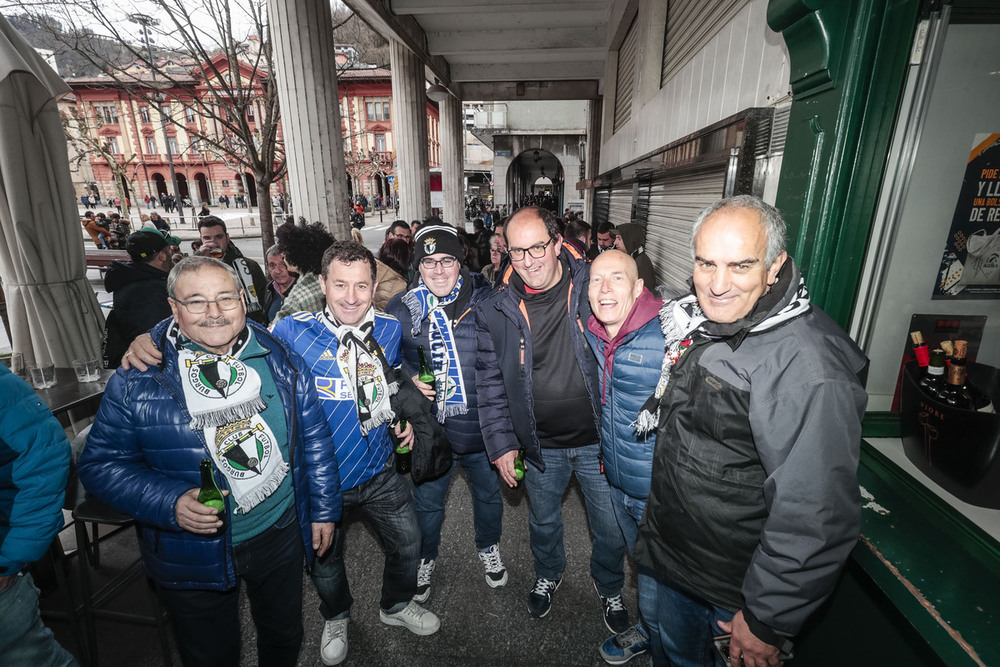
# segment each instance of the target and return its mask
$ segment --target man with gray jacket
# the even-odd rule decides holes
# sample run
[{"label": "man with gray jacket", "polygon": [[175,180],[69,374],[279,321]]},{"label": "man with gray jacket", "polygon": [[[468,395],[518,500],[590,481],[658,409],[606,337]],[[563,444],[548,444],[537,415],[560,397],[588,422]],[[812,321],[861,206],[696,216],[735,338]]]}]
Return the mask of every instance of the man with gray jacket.
[{"label": "man with gray jacket", "polygon": [[784,251],[785,225],[779,212],[756,197],[740,196],[724,199],[702,212],[693,227],[694,293],[666,302],[659,317],[667,346],[660,378],[637,426],[657,430],[650,494],[640,526],[635,555],[646,585],[656,586],[656,597],[640,597],[641,614],[649,629],[654,665],[717,665],[712,636],[731,633],[727,653],[733,664],[758,667],[779,665],[791,653],[791,641],[806,620],[830,594],[860,531],[860,502],[857,475],[862,417],[868,399],[862,382],[868,360],[837,324],[811,303],[798,268]]}]

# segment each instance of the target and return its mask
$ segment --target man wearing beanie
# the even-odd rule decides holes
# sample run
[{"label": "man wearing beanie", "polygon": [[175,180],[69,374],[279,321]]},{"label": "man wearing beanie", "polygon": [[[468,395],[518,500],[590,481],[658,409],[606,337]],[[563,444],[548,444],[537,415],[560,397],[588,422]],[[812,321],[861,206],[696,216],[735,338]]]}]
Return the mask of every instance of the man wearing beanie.
[{"label": "man wearing beanie", "polygon": [[117,366],[127,346],[136,336],[149,330],[156,324],[171,314],[167,296],[167,276],[173,264],[173,253],[180,240],[153,227],[144,227],[129,236],[126,247],[131,259],[128,263],[112,262],[105,278],[105,290],[113,294],[114,308],[107,321],[105,335],[104,354],[106,367],[113,368]]},{"label": "man wearing beanie", "polygon": [[[422,541],[420,566],[417,575],[417,602],[429,599],[431,578],[436,565],[444,515],[444,503],[454,466],[461,465],[465,470],[472,498],[476,549],[485,571],[485,581],[491,589],[503,586],[508,578],[499,551],[503,507],[498,478],[486,455],[479,419],[475,375],[477,351],[474,310],[490,293],[491,285],[481,274],[471,272],[463,261],[465,254],[455,228],[431,217],[418,231],[414,239],[414,278],[408,291],[395,295],[385,309],[402,324],[402,345],[403,367],[433,406],[432,411],[443,426],[452,449],[452,468],[440,478],[415,485],[413,494]],[[433,385],[419,381],[418,374],[420,360],[418,349],[422,346],[435,377]]]}]

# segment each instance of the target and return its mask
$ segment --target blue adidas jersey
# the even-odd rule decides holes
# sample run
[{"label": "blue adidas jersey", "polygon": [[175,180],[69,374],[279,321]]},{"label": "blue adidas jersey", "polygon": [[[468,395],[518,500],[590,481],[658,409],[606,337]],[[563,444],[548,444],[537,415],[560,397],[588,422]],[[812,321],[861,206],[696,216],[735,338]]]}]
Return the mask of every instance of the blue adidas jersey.
[{"label": "blue adidas jersey", "polygon": [[[318,396],[326,414],[333,437],[341,478],[341,489],[346,490],[358,486],[384,470],[388,462],[393,448],[386,424],[380,425],[366,436],[362,434],[351,382],[342,376],[336,360],[338,340],[317,313],[299,312],[278,322],[272,331],[275,335],[289,342],[293,350],[302,356],[312,372]],[[390,365],[396,367],[400,362],[401,324],[394,318],[376,310],[373,334]]]}]

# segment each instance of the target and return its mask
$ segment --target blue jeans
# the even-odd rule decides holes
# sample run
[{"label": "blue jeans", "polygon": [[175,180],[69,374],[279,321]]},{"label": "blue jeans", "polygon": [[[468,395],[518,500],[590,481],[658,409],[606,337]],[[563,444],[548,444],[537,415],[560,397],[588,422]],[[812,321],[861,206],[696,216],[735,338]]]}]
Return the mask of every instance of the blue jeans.
[{"label": "blue jeans", "polygon": [[[667,665],[673,667],[720,667],[723,663],[713,644],[713,637],[724,634],[717,621],[731,622],[734,613],[682,592],[663,582],[644,567],[639,568],[640,612],[649,630],[653,666]],[[644,587],[648,593],[656,593],[643,595]]]},{"label": "blue jeans", "polygon": [[[361,508],[382,543],[385,553],[380,608],[387,613],[395,613],[405,608],[416,592],[416,576],[419,563],[420,535],[408,480],[396,472],[394,466],[388,465],[382,472],[361,484],[343,492],[343,514],[356,507]],[[325,620],[349,618],[353,603],[344,560],[344,523],[337,523],[333,544],[326,554],[314,561],[312,577],[321,601],[320,610]]]},{"label": "blue jeans", "polygon": [[612,505],[616,519],[622,531],[629,553],[633,554],[638,531],[638,527],[647,501],[633,497],[616,487],[610,486]]},{"label": "blue jeans", "polygon": [[575,473],[584,495],[592,539],[591,572],[600,595],[610,597],[620,594],[624,581],[624,564],[625,542],[612,508],[610,488],[600,468],[599,445],[595,444],[567,449],[544,449],[542,453],[546,468],[544,473],[528,461],[525,477],[525,487],[529,501],[529,538],[534,557],[536,577],[557,580],[565,568],[566,559],[563,541],[562,500],[572,474]]},{"label": "blue jeans", "polygon": [[[252,616],[257,632],[257,656],[260,665],[295,665],[303,637],[302,612],[302,578],[304,549],[295,507],[291,506],[267,531],[232,547],[232,559],[237,580],[245,583]],[[239,584],[228,591],[202,590],[176,590],[157,587],[174,627],[178,648],[184,665],[239,665],[242,631],[239,608]]]},{"label": "blue jeans", "polygon": [[465,469],[473,502],[472,506],[475,531],[475,543],[478,550],[483,550],[499,542],[501,535],[503,505],[497,472],[492,468],[485,452],[454,454],[452,467],[440,478],[414,486],[413,494],[417,519],[422,537],[420,557],[424,559],[437,559],[441,536],[441,527],[444,519],[445,499],[456,463]]},{"label": "blue jeans", "polygon": [[15,581],[6,589],[0,593],[0,665],[29,665],[41,667],[77,666],[77,661],[54,638],[51,631],[42,623],[38,606],[39,592],[30,575],[26,573],[20,576],[15,575]]}]

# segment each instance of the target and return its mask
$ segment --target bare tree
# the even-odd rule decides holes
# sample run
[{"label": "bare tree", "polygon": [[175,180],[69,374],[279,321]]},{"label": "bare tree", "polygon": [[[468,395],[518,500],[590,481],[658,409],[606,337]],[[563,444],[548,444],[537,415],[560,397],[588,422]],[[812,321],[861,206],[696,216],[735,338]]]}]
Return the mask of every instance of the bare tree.
[{"label": "bare tree", "polygon": [[[59,40],[107,73],[108,84],[124,92],[131,100],[175,102],[192,108],[199,122],[189,123],[182,113],[168,113],[166,120],[184,131],[200,152],[223,156],[238,174],[252,173],[258,195],[263,201],[260,210],[262,245],[265,249],[274,243],[270,189],[286,174],[285,155],[279,134],[280,118],[271,41],[269,37],[264,0],[148,0],[145,6],[153,21],[145,22],[158,49],[148,49],[141,42],[142,28],[131,20],[137,7],[110,0],[54,0],[35,6],[28,0],[16,0],[19,9],[35,16],[40,25],[53,25],[52,15],[63,24]],[[121,45],[125,59],[109,63],[104,52],[94,49],[92,35],[96,32]]]},{"label": "bare tree", "polygon": [[137,154],[133,152],[129,157],[122,159],[123,155],[113,148],[108,138],[101,135],[100,130],[103,123],[98,115],[94,124],[85,116],[79,113],[78,109],[74,108],[67,112],[62,112],[61,118],[65,132],[74,149],[70,157],[71,166],[78,167],[80,162],[95,154],[105,161],[113,174],[119,199],[126,205],[122,212],[124,218],[130,221],[131,209],[127,204],[129,200],[128,191],[134,191],[131,185],[126,191],[125,184],[133,182],[134,178],[129,178],[129,166],[137,162]]}]

